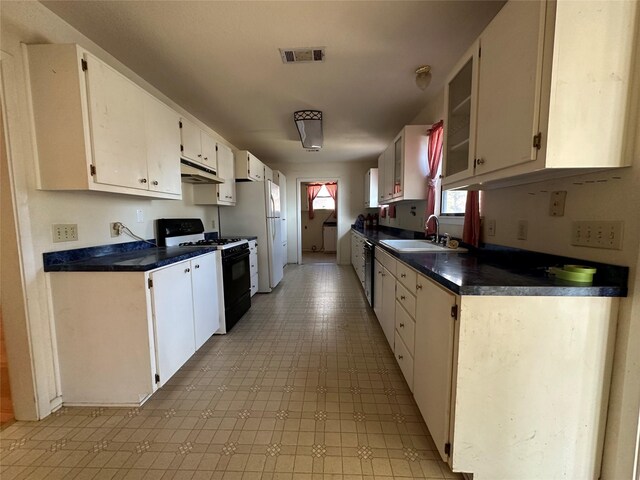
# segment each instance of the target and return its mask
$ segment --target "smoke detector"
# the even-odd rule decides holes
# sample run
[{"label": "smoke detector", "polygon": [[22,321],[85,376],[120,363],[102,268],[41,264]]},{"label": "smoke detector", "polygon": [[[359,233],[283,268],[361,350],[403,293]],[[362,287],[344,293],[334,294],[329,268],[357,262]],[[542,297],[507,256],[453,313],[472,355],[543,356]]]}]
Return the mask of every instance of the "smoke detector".
[{"label": "smoke detector", "polygon": [[325,47],[307,47],[303,48],[283,48],[279,49],[282,60],[284,64],[295,63],[304,63],[323,62],[325,57]]}]

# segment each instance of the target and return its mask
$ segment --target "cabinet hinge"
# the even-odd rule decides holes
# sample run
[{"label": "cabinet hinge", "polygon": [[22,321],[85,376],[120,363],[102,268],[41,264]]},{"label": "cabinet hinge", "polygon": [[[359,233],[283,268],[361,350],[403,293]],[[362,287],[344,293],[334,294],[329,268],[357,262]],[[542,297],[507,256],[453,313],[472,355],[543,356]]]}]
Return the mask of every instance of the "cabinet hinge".
[{"label": "cabinet hinge", "polygon": [[451,451],[451,445],[448,441],[444,446],[444,451],[446,455],[450,455]]},{"label": "cabinet hinge", "polygon": [[216,145],[215,150],[217,153],[218,149],[218,145]]},{"label": "cabinet hinge", "polygon": [[217,193],[217,197],[219,200],[220,196],[220,194],[218,191]]},{"label": "cabinet hinge", "polygon": [[540,132],[537,133],[539,134],[534,135],[533,140],[533,147],[539,150],[541,147],[541,141],[542,133]]},{"label": "cabinet hinge", "polygon": [[179,128],[183,128],[183,125],[181,121],[179,121]]},{"label": "cabinet hinge", "polygon": [[90,174],[91,176],[95,176],[96,174],[96,169],[95,165],[91,164],[90,167]]},{"label": "cabinet hinge", "polygon": [[451,317],[455,320],[459,319],[458,318],[458,312],[459,310],[458,305],[453,305],[451,308]]},{"label": "cabinet hinge", "polygon": [[482,50],[480,46],[479,50],[479,54],[478,57],[481,58],[481,52]]},{"label": "cabinet hinge", "polygon": [[180,151],[183,152],[184,151],[184,147],[181,143],[180,147]]},{"label": "cabinet hinge", "polygon": [[83,71],[87,71],[88,69],[88,64],[86,60],[85,59],[81,59],[81,67]]},{"label": "cabinet hinge", "polygon": [[159,374],[156,373],[155,376],[155,382],[156,384],[160,382],[160,378]]},{"label": "cabinet hinge", "polygon": [[153,281],[150,277],[148,280],[148,287],[150,290],[153,286]]}]

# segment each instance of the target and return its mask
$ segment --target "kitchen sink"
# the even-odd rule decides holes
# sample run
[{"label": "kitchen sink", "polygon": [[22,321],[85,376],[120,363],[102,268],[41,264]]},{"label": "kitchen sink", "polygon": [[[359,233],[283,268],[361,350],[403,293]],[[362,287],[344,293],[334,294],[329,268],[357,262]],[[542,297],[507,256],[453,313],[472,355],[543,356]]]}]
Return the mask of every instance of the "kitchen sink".
[{"label": "kitchen sink", "polygon": [[381,240],[380,243],[385,246],[401,253],[418,252],[441,253],[458,253],[467,252],[467,249],[463,248],[450,248],[434,244],[430,241],[426,240],[413,239],[403,239],[399,240]]}]

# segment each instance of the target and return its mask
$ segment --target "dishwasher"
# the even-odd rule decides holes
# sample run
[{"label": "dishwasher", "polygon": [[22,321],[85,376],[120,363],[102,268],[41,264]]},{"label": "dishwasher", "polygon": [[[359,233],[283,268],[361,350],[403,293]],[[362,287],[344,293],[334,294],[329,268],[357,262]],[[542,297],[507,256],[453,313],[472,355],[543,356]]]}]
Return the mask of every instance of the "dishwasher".
[{"label": "dishwasher", "polygon": [[373,306],[374,284],[374,244],[368,241],[364,241],[364,260],[365,282],[365,294],[367,299],[370,306]]}]

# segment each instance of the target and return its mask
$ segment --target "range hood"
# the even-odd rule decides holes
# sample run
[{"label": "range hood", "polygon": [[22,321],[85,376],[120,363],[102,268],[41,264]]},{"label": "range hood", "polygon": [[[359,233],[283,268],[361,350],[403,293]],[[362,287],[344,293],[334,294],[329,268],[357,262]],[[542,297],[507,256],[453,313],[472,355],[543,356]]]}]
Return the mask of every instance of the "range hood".
[{"label": "range hood", "polygon": [[217,184],[224,183],[224,180],[217,176],[215,171],[206,167],[197,164],[181,158],[181,176],[182,182],[196,184]]}]

